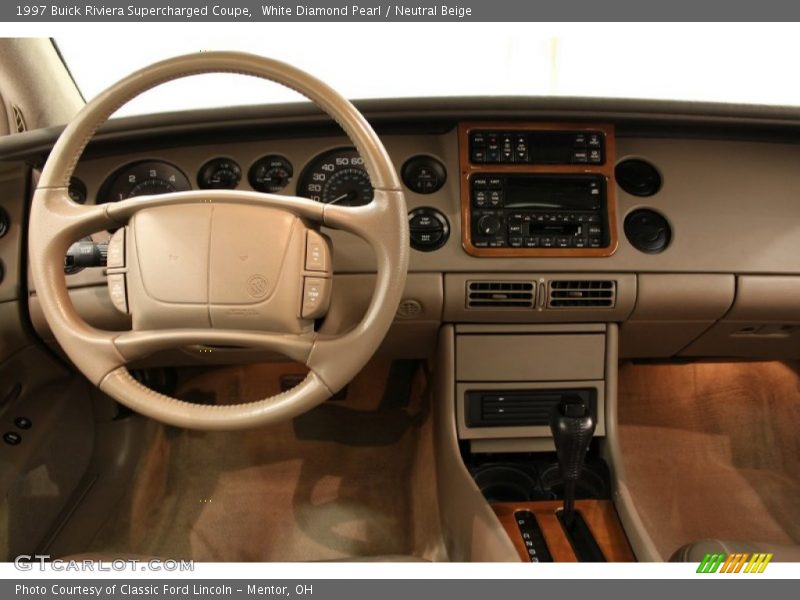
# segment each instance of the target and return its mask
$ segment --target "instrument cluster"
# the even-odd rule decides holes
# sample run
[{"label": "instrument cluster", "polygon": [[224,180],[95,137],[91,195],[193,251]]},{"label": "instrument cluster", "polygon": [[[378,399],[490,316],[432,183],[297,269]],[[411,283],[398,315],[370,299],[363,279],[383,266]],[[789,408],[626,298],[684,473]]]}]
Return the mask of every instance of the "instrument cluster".
[{"label": "instrument cluster", "polygon": [[[118,201],[140,196],[186,191],[193,189],[239,189],[248,187],[256,191],[268,193],[279,193],[289,186],[295,173],[294,167],[288,158],[279,154],[268,154],[257,159],[245,170],[236,160],[228,156],[221,156],[210,159],[201,166],[194,178],[194,184],[181,168],[167,161],[150,159],[125,164],[110,175],[100,187],[96,200],[98,204]],[[374,191],[362,159],[353,147],[344,147],[325,151],[312,158],[304,167],[297,181],[297,195],[320,202],[357,206],[369,203],[374,198]],[[73,180],[71,187],[72,198],[81,203],[85,202],[85,186],[78,180]]]}]

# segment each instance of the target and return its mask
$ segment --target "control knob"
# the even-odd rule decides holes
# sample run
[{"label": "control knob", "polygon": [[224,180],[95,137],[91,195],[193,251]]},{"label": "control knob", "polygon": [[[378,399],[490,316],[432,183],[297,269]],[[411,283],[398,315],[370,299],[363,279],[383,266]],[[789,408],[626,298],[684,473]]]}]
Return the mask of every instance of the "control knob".
[{"label": "control knob", "polygon": [[488,236],[493,236],[500,232],[502,224],[499,218],[493,215],[484,215],[478,220],[477,227],[481,235]]}]

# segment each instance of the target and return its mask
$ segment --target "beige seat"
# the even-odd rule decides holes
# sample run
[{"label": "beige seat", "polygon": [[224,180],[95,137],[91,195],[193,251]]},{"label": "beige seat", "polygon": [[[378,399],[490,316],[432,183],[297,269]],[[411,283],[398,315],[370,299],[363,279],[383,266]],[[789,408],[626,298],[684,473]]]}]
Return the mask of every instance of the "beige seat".
[{"label": "beige seat", "polygon": [[747,542],[707,539],[688,544],[678,549],[670,558],[670,562],[701,562],[707,554],[722,553],[728,554],[737,553],[773,553],[772,560],[778,562],[800,562],[800,546],[794,545],[787,545],[765,544]]}]

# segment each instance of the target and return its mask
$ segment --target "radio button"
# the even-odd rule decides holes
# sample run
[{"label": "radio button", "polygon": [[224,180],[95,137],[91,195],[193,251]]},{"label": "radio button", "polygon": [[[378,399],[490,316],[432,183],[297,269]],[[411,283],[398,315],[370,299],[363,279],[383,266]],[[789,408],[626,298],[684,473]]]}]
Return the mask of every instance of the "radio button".
[{"label": "radio button", "polygon": [[493,177],[488,179],[488,183],[487,185],[488,189],[493,190],[502,190],[502,180],[498,177]]},{"label": "radio button", "polygon": [[574,247],[577,248],[585,248],[587,244],[586,245],[586,240],[582,238],[575,238],[574,241]]},{"label": "radio button", "polygon": [[590,149],[589,152],[588,159],[590,163],[602,163],[602,155],[600,149]]},{"label": "radio button", "polygon": [[524,239],[524,246],[528,248],[534,248],[539,247],[540,243],[539,244],[539,239],[536,237],[529,237]]},{"label": "radio button", "polygon": [[485,208],[488,204],[488,192],[481,190],[473,192],[473,203],[475,207],[480,208]]},{"label": "radio button", "polygon": [[502,191],[494,190],[489,192],[489,205],[494,208],[502,205],[503,198]]},{"label": "radio button", "polygon": [[542,247],[548,248],[553,247],[555,243],[555,239],[551,236],[542,236],[540,239],[540,243]]},{"label": "radio button", "polygon": [[473,132],[471,135],[471,143],[473,147],[485,146],[486,142],[486,138],[484,132]]},{"label": "radio button", "polygon": [[585,148],[587,145],[587,137],[585,133],[579,133],[575,135],[574,146],[576,148]]},{"label": "radio button", "polygon": [[583,150],[575,150],[572,154],[572,158],[571,162],[580,164],[588,162],[588,155],[587,151]]},{"label": "radio button", "polygon": [[596,226],[589,226],[588,229],[588,234],[591,235],[601,235],[602,233],[602,228],[599,226],[594,225]]},{"label": "radio button", "polygon": [[483,189],[487,189],[487,178],[483,177],[476,177],[471,180],[473,190]]},{"label": "radio button", "polygon": [[597,248],[601,247],[601,240],[598,238],[590,238],[589,241],[589,247],[592,248]]},{"label": "radio button", "polygon": [[509,236],[522,234],[522,224],[513,224],[509,223],[508,228],[508,232]]},{"label": "radio button", "polygon": [[523,238],[520,236],[516,236],[512,237],[509,237],[509,245],[512,247],[522,247],[523,243]]},{"label": "radio button", "polygon": [[589,133],[587,144],[589,148],[601,148],[602,144],[602,134],[598,133]]},{"label": "radio button", "polygon": [[556,240],[556,246],[562,248],[566,248],[570,247],[571,238],[564,236],[559,236]]}]

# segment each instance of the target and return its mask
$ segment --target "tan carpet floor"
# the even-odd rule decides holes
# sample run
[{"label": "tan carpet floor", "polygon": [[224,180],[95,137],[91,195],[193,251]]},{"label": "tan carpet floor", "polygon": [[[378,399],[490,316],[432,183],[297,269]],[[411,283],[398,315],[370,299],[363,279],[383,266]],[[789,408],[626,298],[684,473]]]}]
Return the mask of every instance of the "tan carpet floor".
[{"label": "tan carpet floor", "polygon": [[706,537],[783,544],[800,544],[800,378],[794,366],[778,362],[753,363],[708,363],[684,365],[625,365],[620,369],[619,394],[620,440],[632,498],[662,556],[667,559],[680,545]]},{"label": "tan carpet floor", "polygon": [[[416,371],[408,406],[382,402],[390,363],[373,362],[351,383],[346,400],[330,401],[294,421],[270,427],[240,432],[205,433],[164,429],[142,463],[127,498],[99,532],[89,550],[93,552],[129,552],[202,561],[308,561],[391,554],[412,554],[434,560],[443,558],[438,521],[430,431],[429,404],[422,369]],[[302,371],[297,365],[265,365],[224,368],[191,378],[180,386],[179,395],[199,402],[232,403],[261,398],[279,391],[279,375]]]}]

